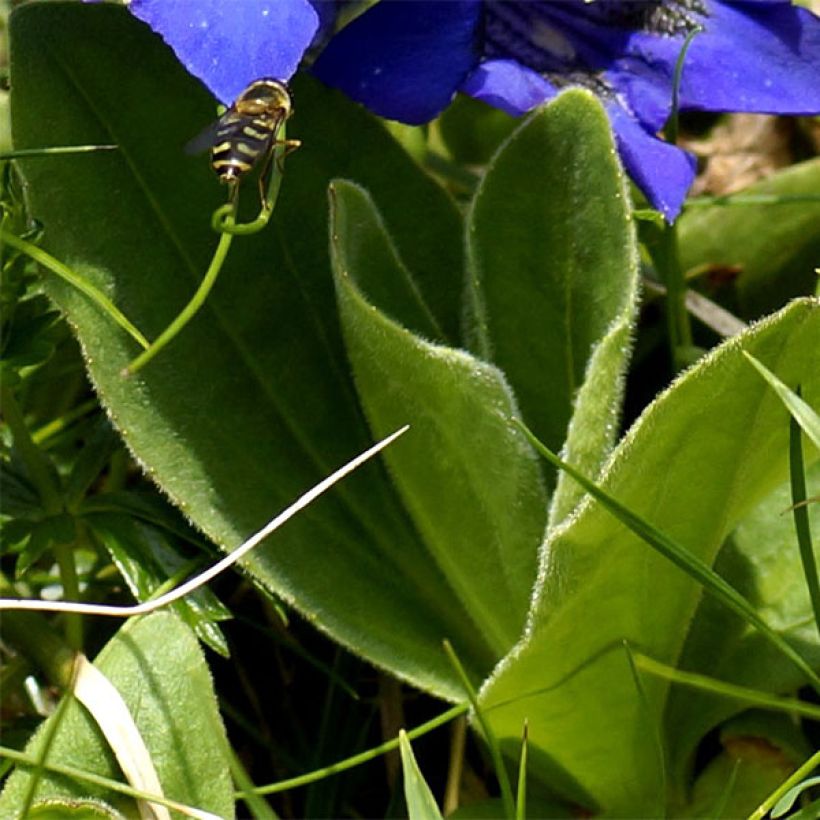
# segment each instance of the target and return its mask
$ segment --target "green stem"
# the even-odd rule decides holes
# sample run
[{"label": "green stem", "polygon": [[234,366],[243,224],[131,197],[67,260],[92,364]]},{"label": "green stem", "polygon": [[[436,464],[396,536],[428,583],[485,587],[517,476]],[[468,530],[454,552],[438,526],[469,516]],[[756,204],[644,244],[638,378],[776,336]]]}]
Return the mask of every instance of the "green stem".
[{"label": "green stem", "polygon": [[27,469],[28,474],[37,489],[45,511],[49,515],[56,515],[63,510],[63,500],[55,477],[53,476],[49,459],[35,444],[25,423],[22,411],[11,388],[4,384],[0,390],[4,416],[10,430],[15,445]]},{"label": "green stem", "polygon": [[687,53],[695,37],[704,30],[702,26],[696,26],[688,34],[682,46],[676,62],[673,78],[671,113],[665,129],[665,136],[668,142],[673,144],[677,142],[678,132],[679,98],[684,66]]},{"label": "green stem", "polygon": [[[76,653],[50,625],[44,617],[36,613],[9,610],[3,612],[3,638],[45,673],[51,683],[64,689],[71,688]],[[16,594],[14,588],[4,579],[0,579],[0,591],[4,596]]]},{"label": "green stem", "polygon": [[[81,601],[81,594],[79,580],[76,567],[74,545],[55,542],[52,547],[58,566],[65,600]],[[81,650],[83,645],[83,639],[82,616],[75,613],[65,613],[65,631],[67,642],[73,649]]]},{"label": "green stem", "polygon": [[72,696],[69,691],[66,691],[57,708],[45,724],[39,749],[36,753],[35,762],[27,784],[26,791],[19,808],[19,817],[24,818],[29,816],[29,812],[41,780],[46,770],[46,762],[52,746]]},{"label": "green stem", "polygon": [[657,270],[666,289],[665,309],[668,338],[673,368],[676,372],[687,363],[687,356],[693,345],[693,340],[690,319],[685,300],[687,287],[679,256],[677,230],[675,225],[665,225],[660,231],[659,241],[653,248],[653,258]]},{"label": "green stem", "polygon": [[[797,540],[804,573],[812,604],[816,625],[820,633],[820,587],[817,568],[812,542],[808,510],[806,502],[807,493],[801,435],[801,428],[794,416],[790,416],[790,478],[793,508],[792,508]],[[795,394],[800,395],[799,386]]]},{"label": "green stem", "polygon": [[149,347],[133,360],[123,371],[124,376],[130,376],[137,372],[147,364],[166,346],[170,343],[201,308],[214,285],[224,263],[233,240],[233,235],[224,231],[220,236],[219,243],[201,284],[192,298],[189,302],[171,323]]},{"label": "green stem", "polygon": [[783,795],[814,771],[820,764],[820,751],[814,754],[799,768],[767,797],[749,817],[748,820],[761,820],[772,808]]},{"label": "green stem", "polygon": [[23,240],[11,233],[0,229],[0,240],[25,254],[87,296],[105,312],[143,348],[147,348],[149,344],[147,340],[140,332],[105,295],[73,270],[37,246]]},{"label": "green stem", "polygon": [[[367,751],[351,757],[332,765],[303,775],[266,786],[253,788],[255,793],[261,795],[272,794],[307,785],[363,764],[399,747],[399,739],[395,738]],[[423,735],[465,713],[468,708],[466,704],[461,704],[453,707],[437,717],[407,732],[408,739],[414,739]],[[245,792],[237,792],[236,797],[245,798]]]},{"label": "green stem", "polygon": [[503,759],[498,742],[480,707],[476,693],[460,661],[448,640],[443,641],[445,651],[464,688],[483,733],[489,749],[501,792],[506,818],[512,820],[516,817],[516,805],[506,766]]},{"label": "green stem", "polygon": [[72,423],[99,408],[99,404],[97,399],[93,398],[79,404],[61,416],[44,425],[32,433],[32,439],[34,443],[40,445],[53,436],[67,429]]}]

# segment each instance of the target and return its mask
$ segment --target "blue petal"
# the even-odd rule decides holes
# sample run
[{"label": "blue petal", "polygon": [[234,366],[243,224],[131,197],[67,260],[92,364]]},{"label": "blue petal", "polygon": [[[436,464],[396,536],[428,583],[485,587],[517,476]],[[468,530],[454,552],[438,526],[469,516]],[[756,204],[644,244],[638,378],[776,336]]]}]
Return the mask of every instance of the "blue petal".
[{"label": "blue petal", "polygon": [[657,138],[645,129],[624,109],[614,101],[606,104],[606,109],[612,124],[621,158],[629,175],[647,197],[653,207],[660,211],[669,222],[673,221],[678,215],[695,176],[696,166],[695,158],[686,152]]},{"label": "blue petal", "polygon": [[132,0],[128,8],[133,14],[146,23],[165,40],[188,71],[201,80],[222,103],[229,104],[253,81],[265,76],[287,81],[295,71],[318,26],[318,15],[307,0],[167,0]]},{"label": "blue petal", "polygon": [[478,42],[481,3],[477,0],[382,0],[335,35],[314,66],[314,71],[325,83],[339,88],[380,115],[414,124],[425,122],[433,118],[449,104],[455,92],[479,59]]},{"label": "blue petal", "polygon": [[[820,19],[805,10],[783,2],[755,0],[735,3],[713,1],[704,20],[705,32],[696,35],[686,56],[680,93],[681,108],[711,111],[733,111],[792,114],[815,114],[820,112]],[[680,38],[668,38],[640,33],[633,35],[626,49],[629,55],[644,60],[670,84],[681,43]],[[632,105],[641,105],[637,93],[630,101]]]},{"label": "blue petal", "polygon": [[502,110],[513,116],[519,116],[529,111],[557,94],[555,86],[538,74],[513,60],[487,60],[477,67],[469,76],[460,89],[464,92]]}]

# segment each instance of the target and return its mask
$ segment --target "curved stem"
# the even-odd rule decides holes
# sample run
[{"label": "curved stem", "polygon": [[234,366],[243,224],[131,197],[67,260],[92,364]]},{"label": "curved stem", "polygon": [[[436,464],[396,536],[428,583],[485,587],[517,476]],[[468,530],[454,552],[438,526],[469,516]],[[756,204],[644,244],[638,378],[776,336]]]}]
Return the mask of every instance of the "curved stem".
[{"label": "curved stem", "polygon": [[233,234],[222,232],[213,258],[199,287],[189,302],[171,323],[149,347],[133,360],[123,371],[124,376],[131,376],[147,364],[166,346],[170,343],[201,308],[212,288],[224,263],[233,239]]}]

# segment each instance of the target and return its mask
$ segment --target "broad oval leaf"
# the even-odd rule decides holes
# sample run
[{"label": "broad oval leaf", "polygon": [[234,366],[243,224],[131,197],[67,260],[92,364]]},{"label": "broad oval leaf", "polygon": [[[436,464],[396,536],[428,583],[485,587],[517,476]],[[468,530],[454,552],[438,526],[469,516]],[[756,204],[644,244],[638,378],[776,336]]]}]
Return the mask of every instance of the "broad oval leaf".
[{"label": "broad oval leaf", "polygon": [[[47,291],[64,310],[80,338],[94,385],[121,435],[152,477],[193,522],[226,550],[235,546],[308,488],[372,442],[350,380],[339,328],[327,247],[327,186],[331,172],[362,181],[384,204],[383,215],[439,327],[449,339],[457,332],[462,269],[460,219],[453,204],[367,112],[307,78],[293,86],[296,111],[287,135],[302,139],[302,148],[289,158],[274,220],[262,234],[236,239],[221,277],[202,312],[156,360],[129,381],[119,373],[136,352],[134,344],[86,299],[57,280],[46,280]],[[81,143],[117,143],[120,151],[23,162],[33,213],[44,225],[43,247],[93,281],[148,335],[156,335],[191,297],[217,244],[209,218],[224,196],[204,157],[185,157],[182,147],[214,116],[214,103],[160,40],[121,6],[51,3],[26,5],[16,11],[11,24],[14,133],[18,148]],[[440,649],[440,636],[449,634],[475,676],[487,674],[494,660],[424,549],[380,464],[372,463],[334,490],[247,559],[245,568],[256,582],[275,591],[344,645],[426,689],[454,698],[460,690]]]}]

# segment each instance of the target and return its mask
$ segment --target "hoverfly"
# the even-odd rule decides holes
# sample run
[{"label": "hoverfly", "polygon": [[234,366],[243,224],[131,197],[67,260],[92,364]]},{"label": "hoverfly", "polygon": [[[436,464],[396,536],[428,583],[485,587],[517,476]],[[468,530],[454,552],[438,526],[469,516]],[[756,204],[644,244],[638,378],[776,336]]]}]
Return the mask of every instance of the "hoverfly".
[{"label": "hoverfly", "polygon": [[[238,181],[259,163],[263,163],[259,178],[260,199],[264,208],[266,201],[266,191],[276,146],[284,143],[277,139],[280,129],[293,112],[290,92],[285,83],[275,79],[264,78],[252,82],[216,122],[189,144],[186,150],[190,153],[195,153],[210,146],[212,167],[222,183],[230,185],[232,199],[235,195]],[[284,140],[285,155],[296,149],[301,143],[297,140]]]}]

